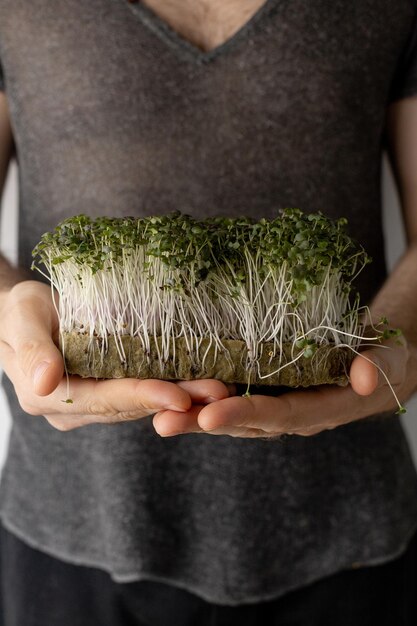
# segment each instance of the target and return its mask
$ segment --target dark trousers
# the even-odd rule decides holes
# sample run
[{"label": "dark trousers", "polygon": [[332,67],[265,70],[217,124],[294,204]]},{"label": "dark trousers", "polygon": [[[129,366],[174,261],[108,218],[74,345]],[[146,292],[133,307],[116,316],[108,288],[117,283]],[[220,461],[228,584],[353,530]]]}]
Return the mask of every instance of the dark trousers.
[{"label": "dark trousers", "polygon": [[401,557],[382,565],[351,570],[341,572],[289,593],[277,600],[233,607],[208,603],[191,593],[166,584],[147,581],[119,584],[112,581],[109,575],[98,569],[68,564],[29,547],[0,526],[1,626],[257,626],[417,626],[417,533]]}]

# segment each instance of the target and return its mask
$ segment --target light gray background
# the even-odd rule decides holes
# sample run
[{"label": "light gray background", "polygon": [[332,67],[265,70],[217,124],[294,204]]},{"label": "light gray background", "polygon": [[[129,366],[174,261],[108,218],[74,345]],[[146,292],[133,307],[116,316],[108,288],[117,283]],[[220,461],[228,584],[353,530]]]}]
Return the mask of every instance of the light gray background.
[{"label": "light gray background", "polygon": [[[384,228],[386,239],[386,248],[389,267],[393,266],[405,249],[405,241],[398,196],[389,166],[384,157],[383,170]],[[17,207],[18,198],[17,169],[14,162],[9,173],[2,201],[2,207],[0,237],[0,246],[3,252],[13,263],[16,259]],[[415,462],[417,467],[417,395],[407,404],[407,413],[401,417],[406,429],[411,445]],[[0,388],[0,469],[3,465],[7,448],[8,436],[10,428],[10,416],[3,392]],[[33,419],[43,419],[40,417],[33,417]],[[369,445],[373,445],[370,440]]]}]

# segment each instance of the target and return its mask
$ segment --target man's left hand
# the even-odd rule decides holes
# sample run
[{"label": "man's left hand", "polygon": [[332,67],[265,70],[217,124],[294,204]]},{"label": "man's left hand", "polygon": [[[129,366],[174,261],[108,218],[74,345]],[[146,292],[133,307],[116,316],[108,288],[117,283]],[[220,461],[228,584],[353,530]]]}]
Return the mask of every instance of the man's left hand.
[{"label": "man's left hand", "polygon": [[[352,360],[349,375],[350,384],[346,387],[326,385],[291,391],[275,397],[262,395],[236,396],[236,386],[229,385],[230,397],[205,404],[198,403],[200,380],[178,382],[196,401],[188,411],[182,413],[170,410],[160,411],[153,416],[153,424],[158,434],[165,436],[189,433],[203,433],[250,438],[272,438],[287,434],[310,436],[371,415],[397,409],[398,405],[393,390],[401,403],[408,399],[416,388],[416,373],[417,351],[402,335],[400,340],[391,339],[380,347],[366,349]],[[392,385],[392,390],[387,381]]]}]

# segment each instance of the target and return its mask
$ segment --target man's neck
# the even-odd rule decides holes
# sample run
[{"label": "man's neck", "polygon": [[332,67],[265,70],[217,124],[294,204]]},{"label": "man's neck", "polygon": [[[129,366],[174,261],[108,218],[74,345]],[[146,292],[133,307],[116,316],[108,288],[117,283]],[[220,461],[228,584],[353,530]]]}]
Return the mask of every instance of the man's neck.
[{"label": "man's neck", "polygon": [[143,4],[147,6],[183,38],[204,51],[209,51],[221,45],[235,34],[243,25],[247,23],[263,4],[267,0],[144,0]]}]

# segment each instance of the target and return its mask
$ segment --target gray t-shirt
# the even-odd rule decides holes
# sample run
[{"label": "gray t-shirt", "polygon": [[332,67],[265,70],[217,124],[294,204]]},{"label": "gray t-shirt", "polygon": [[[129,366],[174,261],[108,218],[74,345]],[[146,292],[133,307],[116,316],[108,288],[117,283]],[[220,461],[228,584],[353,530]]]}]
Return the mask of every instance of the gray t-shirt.
[{"label": "gray t-shirt", "polygon": [[[386,278],[381,219],[380,172],[387,104],[394,99],[417,94],[417,52],[411,38],[415,28],[417,0],[268,0],[244,28],[213,52],[199,52],[142,5],[120,0],[0,0],[0,56],[16,144],[20,191],[19,259],[24,267],[31,263],[31,250],[42,234],[64,217],[81,212],[91,215],[150,215],[179,209],[197,217],[244,214],[272,218],[280,207],[293,206],[348,218],[350,231],[374,259],[358,280],[363,302],[368,302]],[[116,581],[161,580],[187,589],[208,600],[231,605],[274,598],[292,589],[351,566],[382,563],[401,553],[417,525],[417,478],[398,416],[384,413],[309,438],[294,436],[271,441],[193,434],[163,439],[152,428],[151,417],[114,426],[93,425],[65,433],[53,429],[42,417],[27,416],[19,407],[9,380],[4,381],[13,415],[13,426],[0,492],[0,508],[3,524],[27,543],[68,562],[104,568]]]}]

